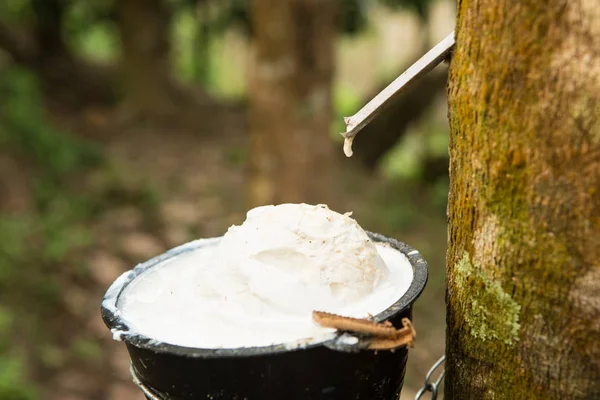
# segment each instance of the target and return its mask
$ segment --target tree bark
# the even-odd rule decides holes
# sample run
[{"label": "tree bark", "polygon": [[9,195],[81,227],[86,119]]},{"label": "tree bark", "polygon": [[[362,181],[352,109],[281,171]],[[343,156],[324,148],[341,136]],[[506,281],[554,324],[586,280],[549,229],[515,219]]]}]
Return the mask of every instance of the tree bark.
[{"label": "tree bark", "polygon": [[177,108],[174,88],[170,78],[170,15],[169,10],[163,0],[120,0],[116,2],[122,50],[121,64],[126,96],[135,110],[146,116],[163,116],[175,113]]},{"label": "tree bark", "polygon": [[333,162],[330,126],[332,111],[331,91],[334,69],[334,42],[337,29],[336,20],[337,2],[326,0],[257,0],[252,3],[254,42],[253,57],[250,74],[250,92],[249,129],[250,140],[248,200],[249,206],[287,202],[324,202]]},{"label": "tree bark", "polygon": [[600,11],[595,1],[581,0],[517,1],[461,0],[458,8],[457,47],[451,63],[449,91],[450,143],[449,249],[447,256],[447,359],[446,396],[450,399],[600,399]]}]

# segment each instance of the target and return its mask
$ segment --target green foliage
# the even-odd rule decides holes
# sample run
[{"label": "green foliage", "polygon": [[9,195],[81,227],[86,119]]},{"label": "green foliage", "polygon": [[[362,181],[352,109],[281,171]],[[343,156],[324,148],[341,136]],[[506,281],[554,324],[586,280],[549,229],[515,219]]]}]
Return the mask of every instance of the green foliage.
[{"label": "green foliage", "polygon": [[424,128],[429,130],[426,140],[427,143],[428,153],[433,156],[448,155],[449,137],[447,126],[444,121],[443,129],[439,124],[437,125],[430,124]]},{"label": "green foliage", "polygon": [[41,96],[35,76],[29,71],[19,68],[11,68],[3,71],[0,77],[0,95],[3,99],[3,107],[0,116],[0,144],[8,145],[33,158],[44,177],[56,181],[65,174],[70,173],[89,166],[98,164],[101,160],[101,154],[98,148],[69,136],[53,127],[46,119]]},{"label": "green foliage", "polygon": [[0,357],[0,399],[7,400],[34,400],[38,398],[37,391],[31,384],[26,381],[24,374],[24,365],[23,360],[17,357]]},{"label": "green foliage", "polygon": [[404,9],[412,10],[418,14],[422,19],[427,19],[428,7],[434,0],[378,0],[380,3],[393,9],[403,8]]},{"label": "green foliage", "polygon": [[[216,35],[221,35],[228,29],[233,26],[240,28],[248,36],[252,36],[252,23],[250,5],[248,0],[211,1],[187,0],[181,0],[173,3],[177,9],[195,9],[198,2],[205,3],[203,7],[211,10],[209,19],[205,19],[201,22],[210,25],[209,30]],[[362,32],[368,25],[369,0],[339,0],[339,29],[340,33],[352,35]],[[377,0],[382,4],[394,8],[403,8],[413,10],[418,13],[421,17],[425,18],[430,0]]]},{"label": "green foliage", "polygon": [[353,35],[361,32],[368,26],[367,11],[367,5],[365,0],[340,0],[340,28],[342,33]]},{"label": "green foliage", "polygon": [[[93,241],[89,230],[83,222],[94,212],[94,203],[83,195],[69,190],[69,182],[76,175],[102,161],[102,155],[97,147],[68,135],[53,126],[46,117],[36,79],[30,72],[17,68],[9,68],[0,75],[0,94],[4,100],[0,114],[0,145],[11,150],[31,168],[32,208],[29,212],[11,215],[0,215],[0,303],[5,307],[0,309],[0,349],[12,349],[0,353],[0,398],[20,400],[36,398],[32,384],[26,380],[27,360],[37,360],[39,364],[51,367],[59,365],[64,359],[64,351],[52,344],[53,333],[40,328],[44,321],[62,310],[61,277],[73,275],[65,266],[70,255],[87,247]],[[20,337],[19,343],[30,343],[26,348],[13,344],[15,337]],[[82,353],[89,354],[94,351],[83,346]]]},{"label": "green foliage", "polygon": [[102,350],[100,344],[96,341],[88,339],[82,338],[78,338],[73,344],[73,350],[75,355],[80,358],[88,360],[98,360],[102,354]]},{"label": "green foliage", "polygon": [[59,272],[55,269],[71,251],[81,248],[89,243],[89,235],[82,239],[86,231],[71,228],[69,219],[63,219],[52,221],[53,217],[47,217],[43,214],[20,216],[0,216],[0,284],[0,299],[4,303],[21,309],[36,305],[35,311],[25,309],[25,318],[38,315],[44,315],[60,304],[60,286],[55,275]]},{"label": "green foliage", "polygon": [[409,183],[390,182],[378,189],[374,200],[373,215],[375,225],[380,227],[381,232],[392,234],[407,229],[415,220],[419,213],[415,206],[415,202],[410,194],[415,192],[413,184]]},{"label": "green foliage", "polygon": [[243,165],[246,161],[247,157],[247,152],[245,148],[241,147],[228,147],[225,152],[224,157],[226,162],[230,165],[235,166],[239,166]]},{"label": "green foliage", "polygon": [[235,26],[241,29],[246,35],[251,36],[252,34],[250,7],[250,2],[245,0],[229,0],[229,1],[221,3],[219,8],[220,12],[212,21],[210,30],[218,34],[223,33],[232,26]]},{"label": "green foliage", "polygon": [[14,22],[25,20],[31,18],[33,15],[32,10],[30,6],[30,0],[4,0],[0,2],[0,20],[4,20]]},{"label": "green foliage", "polygon": [[[423,167],[428,158],[440,158],[448,156],[448,129],[445,120],[436,120],[436,111],[434,107],[426,112],[415,125],[411,126],[399,142],[387,153],[382,162],[382,168],[387,177],[394,179],[420,181],[423,176]],[[447,198],[447,182],[443,180],[436,184],[432,194],[439,195],[437,201],[445,205]]]},{"label": "green foliage", "polygon": [[77,35],[87,30],[94,25],[99,23],[112,22],[117,18],[114,11],[115,0],[68,0],[66,3],[66,14],[64,24],[65,32],[69,35]]},{"label": "green foliage", "polygon": [[112,21],[101,21],[94,24],[81,28],[76,34],[71,34],[67,36],[70,45],[73,49],[75,53],[93,61],[109,63],[118,61],[120,49],[120,44],[117,24]]},{"label": "green foliage", "polygon": [[435,181],[430,189],[431,198],[434,205],[437,208],[445,211],[447,207],[449,188],[449,176],[445,176],[440,178]]},{"label": "green foliage", "polygon": [[11,343],[11,334],[15,319],[14,314],[6,307],[0,306],[0,399],[13,400],[33,400],[37,399],[37,390],[25,379],[25,371],[23,357],[16,354]]},{"label": "green foliage", "polygon": [[211,20],[200,20],[193,9],[183,8],[173,15],[173,29],[172,37],[175,73],[178,79],[184,82],[200,85],[215,97],[230,100],[236,100],[242,98],[245,94],[246,87],[245,76],[240,67],[244,59],[231,59],[232,54],[225,54],[223,32],[220,26]]},{"label": "green foliage", "polygon": [[423,158],[426,153],[426,144],[422,139],[420,131],[410,129],[404,136],[398,145],[393,148],[387,153],[382,162],[383,171],[389,178],[409,180],[415,181],[419,179],[421,175]]},{"label": "green foliage", "polygon": [[332,138],[337,142],[342,142],[344,138],[339,134],[346,131],[346,129],[343,118],[354,114],[361,106],[362,99],[360,97],[351,87],[345,86],[335,86],[334,89],[333,98],[334,116],[332,122],[332,132],[331,130]]},{"label": "green foliage", "polygon": [[[174,31],[172,36],[172,40],[174,48],[175,60],[174,64],[175,72],[179,79],[185,82],[198,83],[202,82],[207,77],[199,76],[197,68],[198,61],[197,58],[201,56],[194,53],[195,41],[198,40],[198,25],[193,10],[184,9],[174,15],[173,20]],[[210,59],[204,61],[208,63]]]}]

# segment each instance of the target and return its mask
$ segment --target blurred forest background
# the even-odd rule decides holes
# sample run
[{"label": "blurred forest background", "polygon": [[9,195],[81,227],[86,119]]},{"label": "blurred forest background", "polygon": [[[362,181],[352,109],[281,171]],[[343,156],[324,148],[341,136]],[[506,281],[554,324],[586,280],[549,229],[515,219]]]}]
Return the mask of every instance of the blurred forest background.
[{"label": "blurred forest background", "polygon": [[444,352],[444,265],[446,241],[447,158],[446,67],[440,67],[417,84],[356,139],[353,158],[344,158],[338,133],[344,130],[343,117],[351,115],[454,27],[454,3],[450,0],[254,0],[27,0],[0,1],[0,400],[62,399],[140,399],[142,395],[130,380],[124,345],[114,342],[100,319],[99,308],[104,291],[120,273],[165,250],[195,238],[222,235],[229,225],[241,223],[249,206],[276,202],[325,202],[338,212],[351,211],[364,228],[404,240],[420,250],[430,263],[430,282],[417,304],[414,318],[418,336],[417,346],[410,354],[403,398],[414,396],[430,366]]}]

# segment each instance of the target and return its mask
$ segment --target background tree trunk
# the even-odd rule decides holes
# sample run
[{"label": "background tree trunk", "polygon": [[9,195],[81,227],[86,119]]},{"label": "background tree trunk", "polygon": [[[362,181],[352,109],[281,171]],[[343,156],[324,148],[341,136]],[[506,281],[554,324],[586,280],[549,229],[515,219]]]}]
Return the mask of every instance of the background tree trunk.
[{"label": "background tree trunk", "polygon": [[334,41],[337,30],[336,17],[337,2],[326,0],[257,0],[252,2],[254,41],[254,57],[250,72],[250,101],[249,120],[250,144],[248,198],[249,206],[287,202],[323,202],[323,195],[333,163],[330,123],[332,114],[331,91],[334,68]]},{"label": "background tree trunk", "polygon": [[176,110],[174,87],[170,79],[170,15],[169,10],[163,0],[120,0],[116,2],[122,50],[121,65],[123,78],[127,96],[136,110],[147,116],[157,116],[173,114]]},{"label": "background tree trunk", "polygon": [[600,399],[600,11],[595,1],[577,0],[521,1],[459,0],[456,51],[451,63],[449,97],[451,136],[450,152],[449,249],[447,257],[448,309],[446,394],[448,399]]}]

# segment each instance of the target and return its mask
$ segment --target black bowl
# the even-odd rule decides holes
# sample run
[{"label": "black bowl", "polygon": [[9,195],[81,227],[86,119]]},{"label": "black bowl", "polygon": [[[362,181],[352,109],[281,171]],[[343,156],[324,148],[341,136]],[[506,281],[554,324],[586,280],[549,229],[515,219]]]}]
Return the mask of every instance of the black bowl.
[{"label": "black bowl", "polygon": [[[373,351],[364,349],[369,341],[348,340],[348,335],[341,333],[330,340],[293,348],[289,344],[231,349],[208,349],[184,347],[160,342],[131,331],[120,315],[117,305],[120,294],[137,276],[160,263],[175,256],[215,243],[219,238],[194,241],[180,246],[135,267],[118,278],[108,290],[102,303],[102,319],[111,330],[115,339],[124,341],[130,354],[132,376],[148,399],[272,400],[348,400],[352,399],[377,400],[388,400],[397,399],[402,387],[407,359],[407,349],[403,348],[393,351]],[[367,232],[373,241],[387,243],[407,257],[413,268],[413,280],[407,292],[391,306],[373,318],[378,322],[388,320],[398,327],[402,327],[401,318],[412,318],[412,305],[425,287],[428,275],[427,264],[418,251],[404,243],[375,233]]]}]

